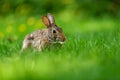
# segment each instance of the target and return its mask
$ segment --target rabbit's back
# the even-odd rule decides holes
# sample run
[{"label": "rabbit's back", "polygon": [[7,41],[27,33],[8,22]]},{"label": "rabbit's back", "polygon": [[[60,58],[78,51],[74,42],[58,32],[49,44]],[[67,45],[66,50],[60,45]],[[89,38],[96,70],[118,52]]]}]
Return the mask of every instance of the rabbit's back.
[{"label": "rabbit's back", "polygon": [[[48,41],[46,35],[47,37],[47,32],[46,34],[47,30],[45,29],[41,29],[43,30],[38,30],[33,32],[30,34],[26,35],[25,40],[24,38],[23,44],[25,44],[26,47],[26,43],[28,46],[32,46],[36,48],[37,48],[43,44],[43,43],[47,43]],[[25,45],[23,45],[23,46],[24,46]]]}]

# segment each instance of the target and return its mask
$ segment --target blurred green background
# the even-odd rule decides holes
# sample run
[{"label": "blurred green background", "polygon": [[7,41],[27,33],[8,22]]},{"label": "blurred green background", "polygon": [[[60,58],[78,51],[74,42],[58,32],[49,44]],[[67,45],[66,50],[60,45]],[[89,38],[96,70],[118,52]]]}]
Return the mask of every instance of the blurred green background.
[{"label": "blurred green background", "polygon": [[[115,20],[120,18],[120,1],[118,0],[99,0],[101,1],[95,0],[55,0],[16,0],[17,1],[11,0],[1,0],[0,3],[0,25],[1,23],[0,29],[1,27],[0,34],[0,38],[2,38],[5,36],[14,36],[17,40],[17,35],[15,35],[16,31],[18,34],[18,36],[24,35],[27,33],[40,28],[44,27],[44,26],[41,21],[41,16],[45,15],[48,13],[52,13],[56,18],[56,20],[60,26],[65,27],[65,31],[69,33],[70,32],[80,32],[92,30],[98,30],[112,28],[114,24],[113,22],[114,18]],[[96,25],[100,23],[102,25]],[[98,21],[96,21],[97,19]],[[90,25],[92,26],[89,26]],[[70,29],[71,28],[73,29]]]},{"label": "blurred green background", "polygon": [[[62,80],[60,79],[69,80],[120,80],[120,69],[119,71],[120,65],[120,28],[120,0],[0,0],[0,80],[12,80],[16,79],[16,80],[20,79],[25,80],[29,79],[32,80],[40,79],[42,80],[46,79],[51,80],[51,79]],[[50,49],[46,49],[42,52],[38,52],[33,50],[29,50],[24,52],[20,55],[21,45],[22,47],[22,42],[26,34],[30,33],[34,31],[45,27],[41,20],[42,15],[47,15],[47,13],[51,13],[54,15],[56,22],[63,30],[67,38],[66,43],[60,48],[56,46],[50,46]]]},{"label": "blurred green background", "polygon": [[101,1],[95,0],[56,0],[58,1],[54,0],[43,0],[45,1],[39,0],[16,0],[18,1],[10,0],[2,0],[0,1],[0,5],[1,11],[0,9],[1,16],[4,15],[12,14],[17,15],[23,15],[21,16],[26,15],[24,16],[33,15],[37,15],[35,14],[39,15],[45,13],[52,12],[56,14],[57,14],[66,10],[71,10],[69,11],[73,13],[73,14],[77,16],[77,15],[81,16],[80,15],[84,16],[86,15],[90,16],[91,15],[97,17],[99,17],[105,15],[109,15],[115,17],[119,17],[120,13],[120,9],[119,11],[120,5],[120,1],[118,0],[99,0]]}]

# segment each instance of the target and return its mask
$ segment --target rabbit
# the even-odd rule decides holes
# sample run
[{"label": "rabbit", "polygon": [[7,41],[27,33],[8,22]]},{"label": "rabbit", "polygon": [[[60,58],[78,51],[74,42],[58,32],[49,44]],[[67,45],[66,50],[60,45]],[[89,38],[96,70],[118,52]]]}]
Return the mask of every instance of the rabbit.
[{"label": "rabbit", "polygon": [[52,14],[48,13],[47,16],[43,16],[42,19],[42,21],[47,28],[46,29],[42,29],[38,30],[26,35],[23,41],[22,50],[22,51],[29,47],[32,47],[38,50],[38,51],[42,51],[45,47],[50,45],[51,44],[59,43],[62,44],[66,41],[66,38],[62,30],[62,28],[58,27],[55,22],[55,20]]}]

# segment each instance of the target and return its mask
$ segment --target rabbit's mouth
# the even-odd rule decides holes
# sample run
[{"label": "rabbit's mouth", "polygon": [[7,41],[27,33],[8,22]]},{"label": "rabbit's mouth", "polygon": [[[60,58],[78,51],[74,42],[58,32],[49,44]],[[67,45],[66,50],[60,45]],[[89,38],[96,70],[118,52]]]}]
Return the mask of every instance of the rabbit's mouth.
[{"label": "rabbit's mouth", "polygon": [[64,44],[65,42],[66,41],[62,41],[58,38],[57,37],[55,42],[57,43]]},{"label": "rabbit's mouth", "polygon": [[59,42],[60,44],[64,44],[66,42]]}]

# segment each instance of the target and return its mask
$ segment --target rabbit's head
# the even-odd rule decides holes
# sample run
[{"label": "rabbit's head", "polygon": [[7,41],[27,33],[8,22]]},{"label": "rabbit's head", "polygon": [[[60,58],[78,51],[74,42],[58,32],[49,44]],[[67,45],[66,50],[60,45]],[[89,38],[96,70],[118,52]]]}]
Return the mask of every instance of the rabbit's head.
[{"label": "rabbit's head", "polygon": [[47,16],[43,16],[42,19],[43,23],[47,26],[48,32],[48,34],[47,34],[49,38],[50,39],[56,42],[56,41],[62,44],[63,43],[66,41],[66,38],[63,32],[62,28],[58,27],[55,22],[55,20],[52,14],[48,13],[48,15]]}]

